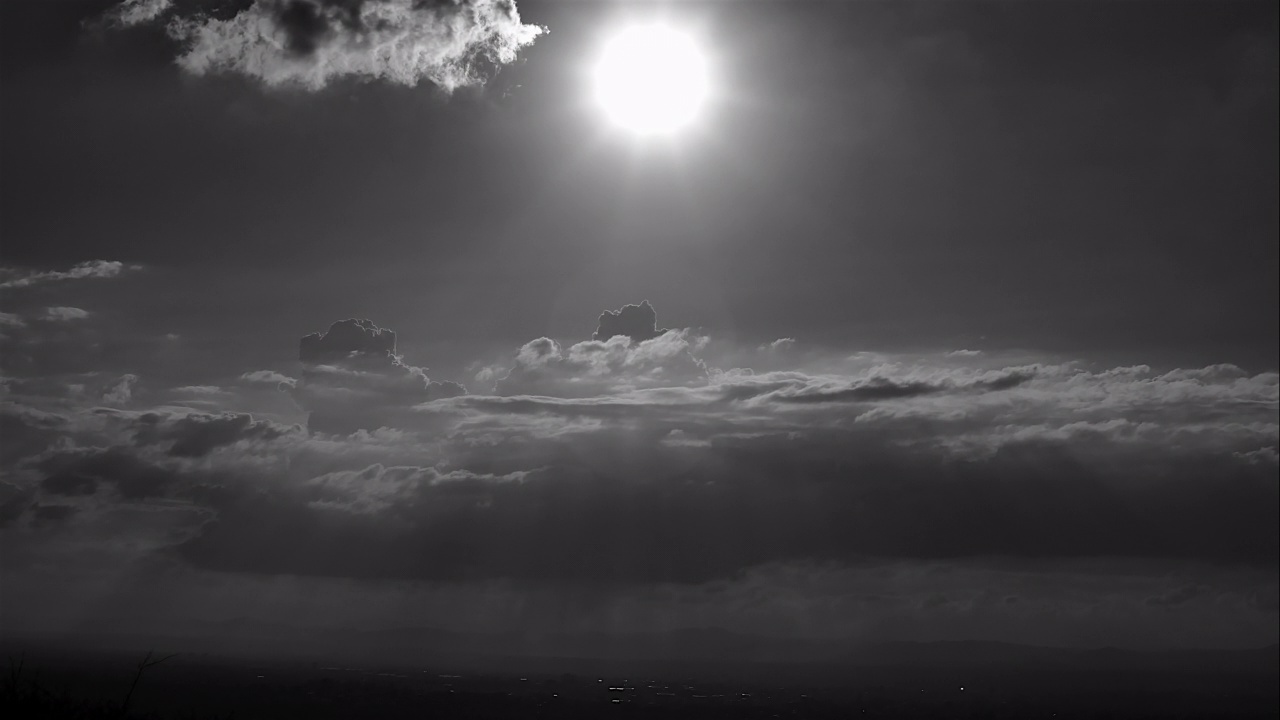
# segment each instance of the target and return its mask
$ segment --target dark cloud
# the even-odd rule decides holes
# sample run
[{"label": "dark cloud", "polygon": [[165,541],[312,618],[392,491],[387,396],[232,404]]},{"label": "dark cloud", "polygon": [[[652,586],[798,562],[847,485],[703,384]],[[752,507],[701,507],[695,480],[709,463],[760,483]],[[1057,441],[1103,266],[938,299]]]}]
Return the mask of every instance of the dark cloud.
[{"label": "dark cloud", "polygon": [[543,29],[521,22],[514,0],[258,0],[232,5],[216,2],[172,3],[167,0],[126,0],[106,16],[109,23],[126,27],[163,22],[168,35],[182,45],[177,64],[194,75],[233,73],[254,78],[269,86],[293,86],[317,90],[338,79],[378,80],[412,86],[427,81],[445,90],[482,83],[492,68],[513,62],[519,50],[533,42]]},{"label": "dark cloud", "polygon": [[466,394],[466,388],[456,383],[429,380],[423,368],[405,364],[396,352],[396,334],[363,319],[350,319],[333,323],[327,332],[308,335],[299,342],[299,358],[303,365],[302,378],[293,388],[294,396],[302,407],[309,411],[308,427],[314,431],[343,434],[397,424],[394,416],[419,403]]},{"label": "dark cloud", "polygon": [[332,364],[365,365],[374,369],[381,369],[386,359],[390,358],[395,362],[396,344],[396,334],[389,329],[380,328],[367,319],[349,319],[333,323],[327,332],[310,334],[302,338],[299,344],[299,360],[306,365]]},{"label": "dark cloud", "polygon": [[34,492],[28,488],[24,488],[12,483],[0,481],[0,528],[5,528],[23,516],[31,502]]},{"label": "dark cloud", "polygon": [[1183,605],[1213,589],[1202,585],[1187,585],[1169,591],[1160,595],[1148,597],[1145,601],[1147,605],[1170,608]]},{"label": "dark cloud", "polygon": [[[765,438],[715,443],[689,463],[687,449],[664,449],[655,443],[597,439],[595,447],[542,448],[536,460],[549,468],[520,482],[469,483],[465,496],[446,484],[421,482],[374,512],[342,512],[342,489],[330,486],[323,505],[311,491],[286,494],[251,491],[217,507],[220,519],[183,548],[190,561],[210,568],[254,572],[452,580],[489,577],[614,583],[699,582],[725,577],[762,563],[803,561],[848,563],[871,557],[925,561],[992,556],[1032,558],[1139,557],[1271,565],[1277,561],[1277,495],[1271,472],[1220,461],[1187,471],[1162,466],[1163,482],[1153,487],[1148,476],[1127,477],[1071,460],[1069,450],[1057,446],[1015,447],[984,460],[954,461],[886,451],[854,437],[836,436],[824,441]],[[360,495],[361,485],[352,483],[349,505]],[[369,486],[386,481],[381,474],[364,478]]]},{"label": "dark cloud", "polygon": [[942,391],[942,386],[920,381],[895,382],[884,378],[875,378],[870,380],[860,382],[854,386],[829,390],[820,390],[795,394],[776,394],[773,398],[780,402],[799,403],[811,403],[853,401],[869,401],[898,399],[922,396]]},{"label": "dark cloud", "polygon": [[682,402],[658,402],[667,391],[588,399],[466,397],[441,406],[440,413],[464,411],[445,447],[418,445],[420,456],[446,456],[465,471],[451,485],[448,471],[430,467],[373,467],[281,485],[245,487],[222,494],[216,506],[219,519],[182,549],[189,561],[208,568],[254,572],[455,580],[486,578],[619,584],[664,582],[697,583],[730,576],[760,564],[782,562],[857,563],[872,557],[922,563],[998,556],[1032,560],[1119,557],[1268,566],[1280,559],[1274,469],[1240,461],[1229,453],[1131,443],[1123,434],[1084,434],[1002,441],[994,452],[957,451],[944,424],[920,434],[915,424],[841,423],[833,405],[795,406],[812,417],[751,419],[763,410],[757,406],[744,415],[713,402],[714,391],[685,391]]},{"label": "dark cloud", "polygon": [[40,460],[37,467],[44,477],[40,485],[45,491],[58,495],[79,495],[92,494],[99,484],[109,484],[117,490],[122,498],[131,500],[163,496],[167,489],[183,477],[181,471],[156,465],[122,446],[108,449],[89,448],[69,450],[55,453]]},{"label": "dark cloud", "polygon": [[[30,543],[91,544],[95,533],[114,533],[113,552],[183,563],[190,570],[254,577],[405,579],[417,587],[543,587],[613,598],[651,591],[702,598],[709,588],[740,587],[738,602],[810,583],[785,573],[853,572],[868,567],[931,569],[991,564],[1025,568],[1084,566],[1081,578],[1063,570],[1053,582],[1088,585],[1118,561],[1172,569],[1167,579],[1122,591],[1123,603],[1099,589],[1091,604],[1149,617],[1255,607],[1254,597],[1181,569],[1227,567],[1251,577],[1264,576],[1280,561],[1280,494],[1274,481],[1280,376],[1223,365],[1158,372],[1144,366],[1093,369],[1067,361],[1000,366],[995,359],[869,355],[828,357],[810,367],[766,372],[708,367],[711,341],[619,310],[630,332],[564,346],[546,337],[524,344],[494,395],[465,395],[461,386],[437,382],[398,355],[396,334],[367,320],[345,320],[299,341],[299,379],[268,372],[244,373],[244,381],[282,384],[309,414],[311,433],[242,412],[205,413],[179,407],[132,410],[62,406],[58,413],[10,406],[0,419],[13,429],[11,486],[0,489],[6,531]],[[904,617],[940,618],[938,627],[974,612],[1052,616],[1048,589],[996,576],[989,584],[898,575],[891,581],[845,579],[831,594],[852,615],[893,619],[895,633],[913,633]],[[182,393],[231,399],[219,386],[188,385]]]},{"label": "dark cloud", "polygon": [[0,461],[7,466],[17,462],[21,458],[36,455],[44,450],[66,431],[67,425],[66,419],[59,415],[12,403],[0,403]]},{"label": "dark cloud", "polygon": [[254,420],[250,414],[223,413],[214,415],[194,413],[175,418],[156,413],[147,413],[138,416],[134,422],[135,441],[142,445],[166,444],[168,454],[178,457],[203,457],[215,449],[246,440],[270,441],[297,429],[265,421]]},{"label": "dark cloud", "polygon": [[598,341],[606,341],[616,336],[626,336],[633,342],[641,342],[655,338],[665,333],[667,329],[658,329],[656,312],[648,300],[644,300],[638,305],[626,305],[616,311],[605,310],[600,316],[597,329],[591,339]]},{"label": "dark cloud", "polygon": [[74,470],[66,470],[47,476],[41,483],[41,488],[46,492],[56,495],[69,496],[92,495],[96,493],[99,480],[94,476],[82,474]]},{"label": "dark cloud", "polygon": [[944,379],[939,381],[901,380],[879,377],[857,381],[844,387],[829,388],[823,387],[806,387],[798,392],[774,391],[770,397],[778,402],[791,403],[811,403],[891,400],[918,397],[949,391],[981,390],[994,391],[1012,389],[1029,381],[1036,376],[1033,370],[1014,370],[996,373],[991,376],[959,383]]},{"label": "dark cloud", "polygon": [[75,515],[79,511],[76,507],[68,505],[38,505],[32,508],[32,515],[34,520],[38,523],[56,523],[66,521]]}]

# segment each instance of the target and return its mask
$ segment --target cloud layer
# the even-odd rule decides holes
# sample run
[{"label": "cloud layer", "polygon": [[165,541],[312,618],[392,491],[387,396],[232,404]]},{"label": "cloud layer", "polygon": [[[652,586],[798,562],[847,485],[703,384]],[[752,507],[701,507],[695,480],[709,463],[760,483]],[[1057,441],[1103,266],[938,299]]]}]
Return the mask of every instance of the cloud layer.
[{"label": "cloud layer", "polygon": [[[433,587],[503,587],[602,594],[619,603],[657,592],[721,604],[724,593],[771,593],[826,577],[856,596],[841,621],[855,628],[854,615],[903,618],[964,615],[990,629],[1029,612],[1044,618],[1054,582],[1101,588],[1072,607],[1120,607],[1156,628],[1161,613],[1250,607],[1260,628],[1275,625],[1274,572],[1280,545],[1277,486],[1278,376],[1226,365],[1160,371],[1144,366],[1101,368],[1064,361],[1011,364],[969,354],[828,357],[814,366],[764,372],[716,367],[714,342],[687,329],[661,329],[650,311],[606,313],[595,338],[567,345],[542,337],[516,350],[493,393],[468,394],[460,385],[433,380],[398,354],[396,333],[367,320],[344,320],[300,340],[298,368],[250,371],[224,386],[192,384],[169,389],[183,404],[140,408],[133,374],[107,384],[99,397],[41,405],[29,394],[0,408],[7,475],[0,490],[0,518],[15,549],[9,564],[26,572],[98,537],[101,567],[148,557],[222,577],[288,577],[407,581]],[[249,392],[284,392],[310,414],[306,428],[252,416],[235,408]],[[1163,569],[1170,581],[1113,588],[1116,565]],[[792,341],[729,353],[778,365],[796,350]],[[945,592],[930,596],[920,568],[950,568]],[[1001,595],[981,595],[983,584],[997,582]]]}]

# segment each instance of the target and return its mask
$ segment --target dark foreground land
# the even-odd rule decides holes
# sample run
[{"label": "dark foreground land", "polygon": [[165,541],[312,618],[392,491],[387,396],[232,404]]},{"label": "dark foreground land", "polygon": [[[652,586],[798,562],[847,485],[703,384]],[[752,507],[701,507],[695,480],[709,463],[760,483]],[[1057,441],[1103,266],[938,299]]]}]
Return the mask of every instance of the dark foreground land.
[{"label": "dark foreground land", "polygon": [[[517,658],[476,658],[411,665],[272,659],[197,652],[179,654],[138,674],[136,669],[147,650],[68,650],[24,643],[5,643],[11,659],[3,683],[0,713],[2,717],[142,718],[676,718],[1280,718],[1275,648],[1233,653],[1142,654],[1119,651],[1055,651],[950,644],[888,647],[878,657],[819,663],[687,663]],[[125,708],[125,698],[136,677],[137,684]]]}]

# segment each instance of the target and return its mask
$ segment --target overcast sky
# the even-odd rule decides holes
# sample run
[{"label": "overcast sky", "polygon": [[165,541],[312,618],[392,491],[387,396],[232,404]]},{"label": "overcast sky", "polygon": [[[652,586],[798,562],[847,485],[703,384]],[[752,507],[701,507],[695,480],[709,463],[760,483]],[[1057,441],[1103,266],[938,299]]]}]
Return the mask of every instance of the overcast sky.
[{"label": "overcast sky", "polygon": [[[786,636],[925,640],[970,638],[1071,645],[1259,647],[1280,633],[1278,426],[1277,10],[1274,2],[605,2],[329,0],[15,0],[0,4],[0,355],[4,612],[50,630],[79,624],[164,624],[242,616],[349,628],[404,625],[634,631],[711,626]],[[696,38],[710,67],[711,93],[694,125],[665,137],[638,137],[611,126],[593,103],[590,73],[603,44],[623,26],[656,17]]]}]

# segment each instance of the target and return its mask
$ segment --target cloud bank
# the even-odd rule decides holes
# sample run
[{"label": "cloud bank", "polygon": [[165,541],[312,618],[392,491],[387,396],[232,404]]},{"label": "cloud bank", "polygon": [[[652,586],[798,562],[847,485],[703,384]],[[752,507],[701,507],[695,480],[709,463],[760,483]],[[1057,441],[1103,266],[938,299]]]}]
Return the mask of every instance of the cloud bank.
[{"label": "cloud bank", "polygon": [[[684,329],[660,329],[652,307],[606,313],[594,338],[573,343],[537,338],[513,352],[492,393],[469,394],[460,385],[433,379],[398,353],[396,334],[365,319],[343,320],[298,342],[299,368],[242,372],[240,385],[189,384],[173,388],[167,397],[198,397],[201,405],[140,407],[136,375],[122,376],[97,397],[41,405],[31,393],[0,406],[0,449],[10,470],[0,490],[0,515],[11,567],[28,574],[88,552],[102,569],[144,558],[221,578],[310,578],[306,581],[406,582],[441,593],[474,592],[589,594],[619,614],[665,612],[693,623],[701,611],[757,618],[758,627],[789,633],[785,607],[751,605],[750,597],[788,597],[811,619],[865,633],[857,618],[875,617],[909,637],[911,618],[998,635],[1033,615],[1046,628],[1069,611],[1102,635],[1130,625],[1159,628],[1169,613],[1197,613],[1236,642],[1277,624],[1275,565],[1280,561],[1276,468],[1280,377],[1227,365],[1167,370],[1138,366],[1103,368],[1062,360],[1012,364],[974,355],[834,356],[817,365],[765,372],[717,366],[715,342]],[[238,411],[239,388],[286,393],[309,414],[305,428]],[[733,351],[730,356],[780,363],[779,348],[766,345]],[[1252,619],[1232,627],[1223,612]],[[1143,580],[1120,580],[1137,567]]]}]

